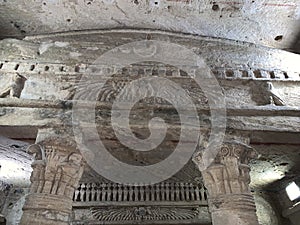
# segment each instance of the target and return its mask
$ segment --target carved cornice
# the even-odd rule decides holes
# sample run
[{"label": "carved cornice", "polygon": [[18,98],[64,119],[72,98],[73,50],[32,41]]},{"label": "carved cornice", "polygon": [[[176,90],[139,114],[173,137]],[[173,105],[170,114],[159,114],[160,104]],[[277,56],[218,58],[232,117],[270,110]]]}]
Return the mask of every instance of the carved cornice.
[{"label": "carved cornice", "polygon": [[[111,70],[117,72],[122,76],[151,76],[155,75],[171,77],[178,77],[187,78],[186,72],[182,71],[177,68],[170,66],[144,65],[133,65],[123,69],[118,72],[118,68],[114,66],[110,67],[99,65],[94,70],[86,69],[91,65],[87,64],[80,64],[68,65],[60,63],[36,63],[36,61],[31,63],[27,61],[25,62],[19,61],[0,60],[0,72],[5,73],[12,73],[19,72],[30,75],[37,74],[53,74],[57,76],[71,76],[74,78],[80,78],[80,74],[89,73],[97,73],[102,72],[104,75],[106,71]],[[242,68],[222,67],[224,68],[215,67],[211,69],[213,74],[219,79],[230,79],[257,80],[270,80],[268,81],[277,80],[300,80],[298,73],[296,72],[277,70],[254,69],[246,67]]]}]

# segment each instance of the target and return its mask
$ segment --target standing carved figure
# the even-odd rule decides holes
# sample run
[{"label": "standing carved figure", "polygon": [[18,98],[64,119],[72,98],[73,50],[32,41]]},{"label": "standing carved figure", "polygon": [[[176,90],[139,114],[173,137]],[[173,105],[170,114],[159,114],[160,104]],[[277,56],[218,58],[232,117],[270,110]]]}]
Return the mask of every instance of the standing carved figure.
[{"label": "standing carved figure", "polygon": [[50,152],[49,152],[47,156],[47,161],[45,169],[45,184],[43,189],[43,193],[50,194],[54,194],[58,191],[57,190],[61,177],[61,168],[60,166],[63,161],[64,161],[64,157],[54,151]]},{"label": "standing carved figure", "polygon": [[60,165],[62,169],[62,174],[59,186],[57,190],[57,194],[67,196],[71,198],[73,197],[74,189],[76,188],[80,178],[83,172],[82,160],[82,156],[79,154],[75,153],[71,153],[66,160],[61,163]]},{"label": "standing carved figure", "polygon": [[45,180],[44,174],[45,176],[45,170],[46,162],[44,149],[39,145],[35,144],[28,146],[27,152],[33,156],[35,160],[32,164],[33,171],[30,178],[31,184],[30,192],[33,193],[41,193],[43,189]]},{"label": "standing carved figure", "polygon": [[22,92],[24,88],[25,82],[28,79],[18,73],[17,73],[12,76],[11,81],[8,85],[4,90],[0,92],[0,98],[3,98],[8,96],[18,98],[20,98]]}]

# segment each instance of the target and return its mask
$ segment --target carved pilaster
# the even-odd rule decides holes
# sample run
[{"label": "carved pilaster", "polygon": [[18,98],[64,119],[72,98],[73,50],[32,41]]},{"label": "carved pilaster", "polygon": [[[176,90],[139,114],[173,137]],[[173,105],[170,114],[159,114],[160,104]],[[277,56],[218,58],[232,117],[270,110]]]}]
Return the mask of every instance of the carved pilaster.
[{"label": "carved pilaster", "polygon": [[[227,141],[223,143],[221,148],[213,162],[209,167],[202,172],[204,182],[209,194],[209,205],[212,216],[213,225],[239,225],[258,225],[258,220],[257,220],[255,203],[249,187],[250,181],[250,167],[248,166],[249,160],[257,157],[256,153],[250,146],[238,141]],[[193,160],[199,165],[201,164],[202,156],[199,152]]]},{"label": "carved pilaster", "polygon": [[31,183],[30,193],[27,197],[23,210],[24,211],[21,222],[22,225],[44,224],[46,225],[59,224],[64,225],[69,223],[69,217],[72,210],[72,200],[75,189],[77,187],[82,174],[84,166],[82,156],[78,152],[75,145],[63,139],[51,138],[38,144],[32,145],[28,148],[28,152],[34,155],[35,160],[32,165],[33,171],[30,179],[32,184]]}]

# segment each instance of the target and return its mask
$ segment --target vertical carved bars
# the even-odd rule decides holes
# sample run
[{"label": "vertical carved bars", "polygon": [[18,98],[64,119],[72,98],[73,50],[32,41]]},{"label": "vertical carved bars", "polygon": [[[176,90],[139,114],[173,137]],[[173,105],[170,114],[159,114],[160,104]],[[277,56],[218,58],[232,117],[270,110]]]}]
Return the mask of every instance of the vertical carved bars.
[{"label": "vertical carved bars", "polygon": [[[155,185],[147,186],[129,186],[120,184],[100,183],[102,184],[94,183],[81,183],[75,192],[73,200],[77,202],[101,201],[102,202],[121,202],[125,201],[132,202],[161,201],[197,201],[202,203],[200,204],[207,204],[207,198],[206,189],[201,185],[196,185],[189,183],[160,183]],[[180,187],[176,195],[175,192],[176,187]]]}]

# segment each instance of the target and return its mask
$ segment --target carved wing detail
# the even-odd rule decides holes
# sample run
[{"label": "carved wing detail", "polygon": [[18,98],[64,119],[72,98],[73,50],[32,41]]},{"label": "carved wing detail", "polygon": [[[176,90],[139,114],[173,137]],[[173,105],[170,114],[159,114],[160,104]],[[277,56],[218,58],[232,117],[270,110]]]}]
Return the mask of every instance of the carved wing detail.
[{"label": "carved wing detail", "polygon": [[113,221],[130,220],[134,220],[134,214],[132,210],[125,208],[91,208],[91,213],[94,219],[98,220],[99,221]]},{"label": "carved wing detail", "polygon": [[195,218],[198,214],[199,212],[197,208],[175,208],[163,207],[159,207],[157,208],[153,208],[149,211],[152,213],[148,216],[146,216],[146,219],[151,220],[187,220]]},{"label": "carved wing detail", "polygon": [[199,208],[183,207],[179,208],[165,207],[138,207],[106,208],[102,207],[100,208],[91,208],[90,210],[93,218],[99,221],[141,221],[145,220],[150,221],[155,221],[176,220],[187,220],[194,219],[199,213]]}]

